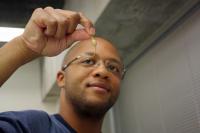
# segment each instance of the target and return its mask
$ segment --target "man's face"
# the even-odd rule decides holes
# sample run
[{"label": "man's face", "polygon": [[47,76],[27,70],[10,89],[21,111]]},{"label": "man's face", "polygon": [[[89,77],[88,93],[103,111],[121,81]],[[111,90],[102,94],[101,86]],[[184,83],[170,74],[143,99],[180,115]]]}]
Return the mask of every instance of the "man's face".
[{"label": "man's face", "polygon": [[64,73],[64,81],[65,94],[66,100],[70,101],[70,102],[75,108],[79,113],[90,115],[103,115],[115,102],[118,96],[121,79],[118,71],[115,66],[119,67],[122,63],[118,53],[116,49],[108,42],[100,38],[96,38],[97,41],[96,52],[91,40],[86,40],[79,43],[70,53],[66,62],[67,63],[79,56],[81,57],[71,63],[65,70]]}]

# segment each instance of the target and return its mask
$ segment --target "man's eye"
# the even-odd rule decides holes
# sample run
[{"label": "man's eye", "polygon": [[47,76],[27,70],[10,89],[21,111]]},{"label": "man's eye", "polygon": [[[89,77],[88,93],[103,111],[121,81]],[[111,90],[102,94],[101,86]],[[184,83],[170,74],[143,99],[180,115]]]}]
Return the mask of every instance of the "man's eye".
[{"label": "man's eye", "polygon": [[95,63],[95,61],[91,59],[86,59],[82,61],[83,64],[88,65],[94,65]]},{"label": "man's eye", "polygon": [[114,65],[111,65],[111,64],[107,66],[107,68],[109,71],[117,73],[120,72],[119,67],[118,67]]}]

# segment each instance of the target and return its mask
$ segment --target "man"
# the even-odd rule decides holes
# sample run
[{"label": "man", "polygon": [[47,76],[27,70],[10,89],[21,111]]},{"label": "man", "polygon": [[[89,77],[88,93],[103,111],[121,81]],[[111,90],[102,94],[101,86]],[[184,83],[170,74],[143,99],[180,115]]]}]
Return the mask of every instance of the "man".
[{"label": "man", "polygon": [[[41,111],[32,110],[20,112],[8,112],[0,113],[0,133],[77,133],[100,133],[105,113],[112,107],[118,97],[120,84],[123,74],[123,65],[120,57],[117,51],[110,42],[98,37],[94,38],[95,31],[90,21],[83,14],[70,11],[66,11],[58,9],[53,9],[51,6],[43,9],[39,8],[34,11],[31,18],[28,23],[23,34],[4,45],[0,50],[0,84],[2,85],[18,67],[40,56],[53,56],[60,53],[71,45],[74,41],[79,41],[76,45],[72,47],[65,57],[63,63],[62,70],[59,71],[57,75],[57,85],[61,88],[60,99],[60,109],[59,114],[51,115]],[[77,30],[76,28],[79,23],[85,28]],[[97,43],[95,47],[94,43]]]}]

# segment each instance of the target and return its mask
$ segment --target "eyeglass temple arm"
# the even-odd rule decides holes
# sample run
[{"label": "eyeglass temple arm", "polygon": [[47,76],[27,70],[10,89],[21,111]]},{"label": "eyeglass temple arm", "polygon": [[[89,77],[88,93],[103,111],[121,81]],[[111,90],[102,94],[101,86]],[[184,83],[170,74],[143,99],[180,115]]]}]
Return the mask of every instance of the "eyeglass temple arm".
[{"label": "eyeglass temple arm", "polygon": [[72,63],[76,60],[80,58],[82,56],[78,56],[72,60],[67,64],[66,63],[63,67],[62,65],[62,71],[63,71]]}]

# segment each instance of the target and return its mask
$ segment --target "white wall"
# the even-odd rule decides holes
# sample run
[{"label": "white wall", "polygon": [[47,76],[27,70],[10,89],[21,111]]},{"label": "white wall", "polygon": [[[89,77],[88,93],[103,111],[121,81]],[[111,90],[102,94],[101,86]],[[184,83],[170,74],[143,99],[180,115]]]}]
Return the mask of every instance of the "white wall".
[{"label": "white wall", "polygon": [[118,133],[200,133],[200,10],[199,10],[182,24],[178,26],[176,30],[174,31],[150,50],[134,64],[129,68],[122,87],[119,101],[115,109],[118,128]]},{"label": "white wall", "polygon": [[4,111],[15,110],[37,109],[41,110],[45,110],[50,113],[55,113],[56,111],[56,103],[46,103],[42,102],[41,87],[41,73],[40,60],[38,59],[23,66],[16,71],[11,77],[0,89],[0,112]]}]

